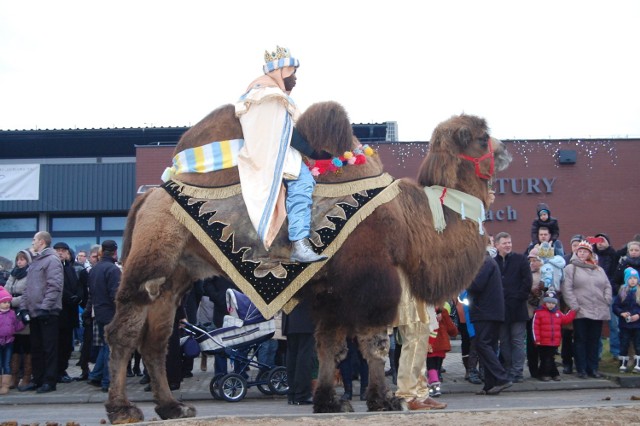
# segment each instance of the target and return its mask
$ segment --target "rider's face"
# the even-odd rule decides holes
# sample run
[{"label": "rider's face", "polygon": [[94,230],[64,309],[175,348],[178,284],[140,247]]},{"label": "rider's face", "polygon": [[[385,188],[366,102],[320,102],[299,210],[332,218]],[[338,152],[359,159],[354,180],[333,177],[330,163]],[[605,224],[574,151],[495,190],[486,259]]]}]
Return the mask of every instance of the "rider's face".
[{"label": "rider's face", "polygon": [[297,78],[296,75],[296,70],[294,67],[293,73],[283,79],[286,91],[289,92],[295,87]]}]

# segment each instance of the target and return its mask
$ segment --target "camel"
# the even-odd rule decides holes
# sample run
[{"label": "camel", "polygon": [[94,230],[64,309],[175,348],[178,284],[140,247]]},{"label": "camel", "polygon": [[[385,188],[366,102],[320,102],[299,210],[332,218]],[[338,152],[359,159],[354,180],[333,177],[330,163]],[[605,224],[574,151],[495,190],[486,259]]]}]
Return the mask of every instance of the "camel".
[{"label": "camel", "polygon": [[[430,149],[421,166],[417,179],[396,180],[398,195],[378,207],[357,226],[327,261],[318,265],[315,275],[294,295],[298,300],[310,299],[315,323],[320,368],[313,412],[334,412],[353,411],[349,401],[341,401],[334,390],[334,371],[338,362],[346,356],[346,336],[355,336],[371,371],[366,403],[369,411],[402,410],[402,403],[387,388],[384,373],[384,359],[390,347],[386,329],[396,318],[402,285],[408,285],[414,297],[435,304],[451,298],[470,283],[482,264],[487,240],[476,223],[445,207],[442,213],[447,225],[443,232],[436,231],[424,186],[436,185],[465,192],[478,198],[486,208],[489,201],[488,180],[494,172],[506,168],[511,158],[500,141],[489,136],[485,119],[463,114],[441,123],[433,132]],[[112,375],[106,410],[111,424],[143,421],[143,413],[126,397],[126,364],[134,348],[140,351],[150,375],[157,413],[163,420],[196,416],[196,408],[174,398],[168,387],[164,366],[166,348],[177,304],[195,280],[225,274],[220,264],[210,253],[170,212],[172,197],[160,187],[136,198],[129,212],[122,251],[123,271],[114,319],[107,329],[107,340],[111,348],[110,368]],[[353,148],[358,142],[352,133],[347,113],[342,106],[333,101],[311,105],[295,125],[315,149],[338,155]],[[231,104],[215,110],[185,133],[176,147],[175,153],[213,141],[242,138],[241,128]],[[343,167],[339,172],[317,176],[318,183],[354,182],[384,173],[379,157],[373,156],[364,165]],[[179,181],[200,187],[217,187],[239,182],[237,167],[214,172],[181,174]]]}]

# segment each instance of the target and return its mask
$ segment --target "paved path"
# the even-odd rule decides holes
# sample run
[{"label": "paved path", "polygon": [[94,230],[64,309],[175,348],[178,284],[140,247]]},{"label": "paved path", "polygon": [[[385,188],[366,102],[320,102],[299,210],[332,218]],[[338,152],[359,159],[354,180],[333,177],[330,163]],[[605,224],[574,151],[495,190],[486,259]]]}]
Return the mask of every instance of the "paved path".
[{"label": "paved path", "polygon": [[[60,404],[102,402],[106,401],[107,395],[98,388],[91,386],[85,382],[75,382],[67,384],[57,384],[57,391],[40,395],[33,392],[20,392],[13,390],[7,395],[0,397],[0,406],[7,404]],[[504,392],[515,392],[580,389],[600,389],[624,387],[640,387],[640,376],[628,374],[622,382],[616,377],[612,377],[600,379],[580,379],[574,375],[561,375],[562,380],[558,382],[542,382],[529,377],[522,383],[516,384]],[[453,340],[452,345],[452,351],[445,357],[442,390],[443,394],[474,393],[481,389],[482,385],[473,385],[464,379],[464,369],[461,359],[459,340]],[[213,359],[209,358],[209,371],[205,372],[200,371],[200,359],[194,361],[193,377],[184,379],[179,390],[173,392],[178,399],[186,401],[205,400],[213,400],[209,390],[210,381],[213,376]],[[127,390],[130,399],[135,402],[149,402],[153,401],[152,393],[143,391],[144,385],[139,384],[140,377],[128,378]],[[264,395],[255,387],[250,387],[245,399],[250,400],[263,399],[272,400],[285,398]],[[68,372],[72,377],[80,375],[80,369],[74,365],[76,360],[71,361],[72,366]],[[358,381],[354,385],[354,394],[358,394]],[[389,386],[395,390],[394,386],[389,377]],[[340,394],[343,389],[336,389]]]}]

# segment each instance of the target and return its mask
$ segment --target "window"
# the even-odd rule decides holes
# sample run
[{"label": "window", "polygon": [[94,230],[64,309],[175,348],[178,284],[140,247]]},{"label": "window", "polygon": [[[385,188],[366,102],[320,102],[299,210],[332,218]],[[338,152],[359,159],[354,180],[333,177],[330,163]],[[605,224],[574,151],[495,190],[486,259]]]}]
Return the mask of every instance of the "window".
[{"label": "window", "polygon": [[101,224],[101,231],[124,231],[126,223],[126,216],[119,216],[115,217],[103,217]]},{"label": "window", "polygon": [[28,217],[26,218],[0,218],[0,233],[11,232],[26,232],[33,233],[37,232],[37,218],[33,217]]},{"label": "window", "polygon": [[15,255],[21,250],[26,249],[31,247],[34,234],[38,231],[38,224],[37,217],[4,217],[0,219],[0,257],[3,267],[10,270],[14,265]]},{"label": "window", "polygon": [[96,217],[53,217],[51,221],[50,233],[53,235],[58,232],[71,231],[75,232],[80,231],[96,231]]}]

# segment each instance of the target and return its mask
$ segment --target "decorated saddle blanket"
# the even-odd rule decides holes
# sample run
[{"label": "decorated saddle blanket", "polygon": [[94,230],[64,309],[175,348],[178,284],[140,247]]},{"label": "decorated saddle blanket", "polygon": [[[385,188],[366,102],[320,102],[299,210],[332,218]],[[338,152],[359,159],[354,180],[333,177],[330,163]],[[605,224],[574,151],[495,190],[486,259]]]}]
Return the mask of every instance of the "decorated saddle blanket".
[{"label": "decorated saddle blanket", "polygon": [[[219,264],[225,273],[254,304],[266,318],[270,318],[287,304],[292,298],[323,266],[324,262],[305,264],[290,261],[291,245],[288,239],[287,227],[283,226],[267,253],[249,219],[243,200],[239,184],[217,188],[193,187],[174,179],[166,182],[162,186],[174,199],[171,211],[175,218],[182,223],[209,252]],[[394,199],[400,191],[396,181],[389,175],[385,173],[378,176],[336,184],[317,184],[313,194],[312,229],[310,238],[315,251],[331,258],[339,249],[357,225],[373,212],[377,207]]]}]

